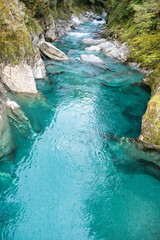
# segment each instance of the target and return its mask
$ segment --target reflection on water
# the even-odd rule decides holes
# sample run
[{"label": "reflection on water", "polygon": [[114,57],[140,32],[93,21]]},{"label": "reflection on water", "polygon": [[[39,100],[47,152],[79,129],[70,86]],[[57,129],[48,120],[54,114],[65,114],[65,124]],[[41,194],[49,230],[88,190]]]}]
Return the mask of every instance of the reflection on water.
[{"label": "reflection on water", "polygon": [[141,124],[141,117],[144,113],[149,96],[149,91],[142,84],[143,75],[126,65],[122,65],[118,60],[107,58],[101,53],[96,53],[112,71],[104,70],[98,66],[80,61],[80,55],[85,53],[86,45],[82,43],[82,39],[97,36],[100,27],[97,21],[85,23],[71,33],[62,38],[56,45],[70,56],[71,60],[67,62],[46,61],[48,78],[41,80],[37,79],[37,87],[42,94],[35,98],[30,96],[14,96],[30,121],[34,132],[27,138],[23,137],[13,128],[15,143],[17,147],[14,153],[0,162],[0,232],[2,240],[28,240],[32,239],[45,240],[83,240],[87,239],[106,240],[158,240],[160,236],[160,206],[159,202],[160,196],[159,169],[153,164],[160,158],[158,153],[145,151],[137,142],[130,139],[139,135]]}]

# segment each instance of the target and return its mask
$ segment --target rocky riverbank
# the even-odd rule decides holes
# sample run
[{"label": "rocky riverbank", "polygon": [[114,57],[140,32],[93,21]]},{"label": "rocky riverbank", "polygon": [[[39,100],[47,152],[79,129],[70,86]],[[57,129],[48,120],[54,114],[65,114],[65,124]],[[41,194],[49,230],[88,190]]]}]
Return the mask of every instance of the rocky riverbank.
[{"label": "rocky riverbank", "polygon": [[127,43],[130,53],[127,58],[127,61],[136,63],[141,69],[146,71],[146,76],[144,79],[144,83],[148,85],[151,89],[151,98],[148,104],[147,110],[142,119],[142,124],[141,133],[139,137],[139,141],[143,143],[149,148],[156,149],[160,149],[160,128],[159,124],[160,120],[160,97],[159,99],[160,92],[159,88],[160,84],[160,41],[159,43],[160,35],[160,6],[158,2],[154,0],[147,0],[143,2],[141,1],[134,3],[125,1],[121,3],[116,0],[112,1],[107,1],[108,14],[106,19],[107,23],[107,29],[104,30],[104,35],[109,39],[117,39],[123,43]]},{"label": "rocky riverbank", "polygon": [[[50,13],[38,21],[32,18],[28,12],[26,14],[26,7],[21,3],[7,0],[11,7],[11,11],[6,7],[7,1],[2,1],[0,8],[3,13],[3,18],[1,24],[3,38],[0,39],[1,52],[2,52],[0,64],[1,93],[1,119],[9,118],[8,108],[15,115],[14,118],[18,122],[19,116],[20,114],[23,122],[29,121],[23,113],[19,106],[15,102],[10,99],[9,92],[16,93],[20,93],[39,94],[36,85],[35,79],[42,79],[46,77],[46,72],[44,63],[42,58],[46,59],[50,59],[58,61],[65,61],[69,60],[69,57],[51,43],[62,36],[67,32],[77,27],[82,23],[90,19],[97,19],[101,17],[91,12],[87,12],[79,14],[72,13],[67,19],[59,18],[54,19]],[[160,136],[159,119],[159,72],[156,67],[156,70],[144,68],[142,64],[138,63],[130,63],[132,66],[137,68],[147,74],[144,82],[151,87],[152,92],[150,101],[145,115],[143,116],[141,133],[138,140],[144,143],[148,148],[159,149],[160,143],[159,134]],[[130,62],[133,51],[128,42],[119,41],[118,34],[115,30],[112,32],[107,30],[107,39],[98,37],[95,39],[84,39],[83,41],[86,45],[86,54],[81,55],[81,60],[96,64],[98,63],[103,68],[105,68],[102,60],[94,55],[94,52],[103,52],[107,57],[109,56],[117,59],[124,63],[128,63]],[[12,150],[12,144],[6,144],[8,140],[4,140],[2,146],[11,146]],[[2,121],[2,133],[5,126],[4,122],[9,123],[6,121]],[[11,39],[9,39],[7,34],[11,35]],[[18,11],[22,13],[19,17]],[[10,138],[10,134],[6,135]],[[16,115],[14,109],[16,109]]]},{"label": "rocky riverbank", "polygon": [[[159,73],[160,71],[159,64],[156,69],[144,67],[142,63],[136,62],[136,58],[133,59],[133,62],[130,62],[132,54],[131,46],[126,42],[122,42],[122,43],[116,39],[113,38],[108,41],[104,43],[100,44],[102,46],[101,50],[105,52],[106,52],[106,56],[110,56],[119,60],[123,63],[125,63],[129,64],[133,67],[142,72],[146,75],[143,81],[144,83],[145,84],[149,86],[151,90],[151,98],[148,104],[147,109],[142,119],[142,123],[141,132],[139,137],[138,140],[143,143],[147,148],[154,149],[160,149],[160,129],[159,125],[160,119],[160,113],[159,108],[160,104],[159,91],[160,82]],[[107,49],[103,49],[103,45],[108,48]],[[96,45],[97,48],[100,45]],[[87,48],[88,51],[91,48]]]},{"label": "rocky riverbank", "polygon": [[0,100],[0,133],[1,143],[0,156],[1,158],[11,153],[15,148],[10,124],[16,128],[22,135],[28,136],[32,131],[30,121],[25,115],[18,104],[12,98],[12,94],[26,94],[39,95],[39,98],[44,101],[43,97],[40,96],[36,86],[36,79],[42,79],[46,77],[46,71],[43,59],[50,59],[58,61],[64,61],[69,60],[69,57],[51,43],[62,36],[67,32],[75,28],[80,24],[92,18],[96,18],[96,15],[91,12],[86,12],[82,14],[69,13],[69,16],[65,19],[59,15],[54,22],[51,12],[40,17],[38,21],[33,17],[24,4],[18,1],[3,0],[0,5],[1,17],[0,26],[1,30],[0,45],[0,50],[1,54],[0,59],[0,89],[1,93]]}]

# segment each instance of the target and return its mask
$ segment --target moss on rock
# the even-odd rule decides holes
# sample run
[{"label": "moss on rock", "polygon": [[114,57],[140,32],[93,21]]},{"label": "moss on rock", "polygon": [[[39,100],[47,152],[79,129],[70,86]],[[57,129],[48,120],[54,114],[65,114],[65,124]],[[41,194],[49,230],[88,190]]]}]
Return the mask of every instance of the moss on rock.
[{"label": "moss on rock", "polygon": [[152,144],[159,148],[160,146],[160,91],[158,91],[151,99],[148,104],[147,110],[143,117],[142,122],[142,132],[141,130],[142,141],[148,144]]},{"label": "moss on rock", "polygon": [[0,29],[1,33],[0,38],[0,61],[3,62],[8,62],[16,64],[16,63],[25,59],[28,60],[33,57],[34,53],[34,48],[33,50],[32,44],[31,37],[25,24],[25,17],[24,8],[23,4],[22,4],[15,0],[1,0],[0,7],[1,16],[0,19]]}]

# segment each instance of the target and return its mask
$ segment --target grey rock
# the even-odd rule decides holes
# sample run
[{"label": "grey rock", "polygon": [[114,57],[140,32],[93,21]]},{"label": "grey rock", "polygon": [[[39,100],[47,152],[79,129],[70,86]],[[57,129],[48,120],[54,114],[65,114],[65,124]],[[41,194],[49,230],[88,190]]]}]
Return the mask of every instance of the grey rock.
[{"label": "grey rock", "polygon": [[2,106],[0,113],[0,158],[1,158],[8,155],[13,151],[14,151],[15,147],[13,140],[12,134],[8,119],[7,114],[6,107],[4,103],[2,108]]},{"label": "grey rock", "polygon": [[92,54],[88,55],[83,54],[83,55],[80,56],[80,59],[86,62],[88,62],[94,64],[102,64],[103,66],[104,63],[100,58]]},{"label": "grey rock", "polygon": [[45,42],[40,45],[40,50],[42,53],[44,55],[53,60],[61,61],[65,60],[69,60],[69,57],[67,55],[57,48],[50,43],[49,42]]},{"label": "grey rock", "polygon": [[82,42],[88,45],[97,45],[106,41],[106,39],[94,39],[91,38],[87,39],[83,39]]},{"label": "grey rock", "polygon": [[12,91],[13,92],[29,93],[33,93],[35,94],[38,92],[36,88],[35,80],[33,74],[32,67],[27,64],[22,62],[18,64],[13,66],[11,65],[7,65],[2,68],[1,73],[1,81],[4,83],[8,90]]},{"label": "grey rock", "polygon": [[93,51],[98,52],[102,49],[98,46],[91,46],[84,49],[87,51]]},{"label": "grey rock", "polygon": [[45,78],[46,76],[46,72],[45,65],[39,53],[38,53],[35,58],[34,62],[33,71],[33,75],[35,79],[40,78]]}]

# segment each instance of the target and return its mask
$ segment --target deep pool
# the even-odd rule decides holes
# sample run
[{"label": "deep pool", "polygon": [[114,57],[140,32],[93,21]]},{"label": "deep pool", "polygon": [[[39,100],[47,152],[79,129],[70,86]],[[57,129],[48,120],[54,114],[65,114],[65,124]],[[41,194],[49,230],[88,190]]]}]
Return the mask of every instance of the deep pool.
[{"label": "deep pool", "polygon": [[37,80],[37,87],[44,97],[38,101],[31,96],[18,97],[18,101],[25,113],[30,119],[34,130],[32,135],[27,138],[21,136],[13,129],[15,142],[18,146],[15,153],[7,160],[0,163],[0,239],[7,240],[131,240],[160,240],[160,184],[159,180],[145,172],[145,168],[139,166],[136,161],[129,164],[131,158],[127,155],[127,163],[119,164],[122,160],[121,149],[122,145],[118,144],[113,155],[108,144],[112,136],[138,137],[141,126],[141,118],[145,111],[151,93],[141,83],[144,76],[136,70],[127,65],[123,65],[117,60],[105,56],[101,53],[95,53],[100,56],[111,71],[80,61],[80,55],[85,53],[86,45],[81,42],[83,38],[96,37],[103,22],[93,21],[85,23],[62,38],[56,45],[68,54],[72,60],[65,62],[46,61],[47,72],[49,80]]}]

